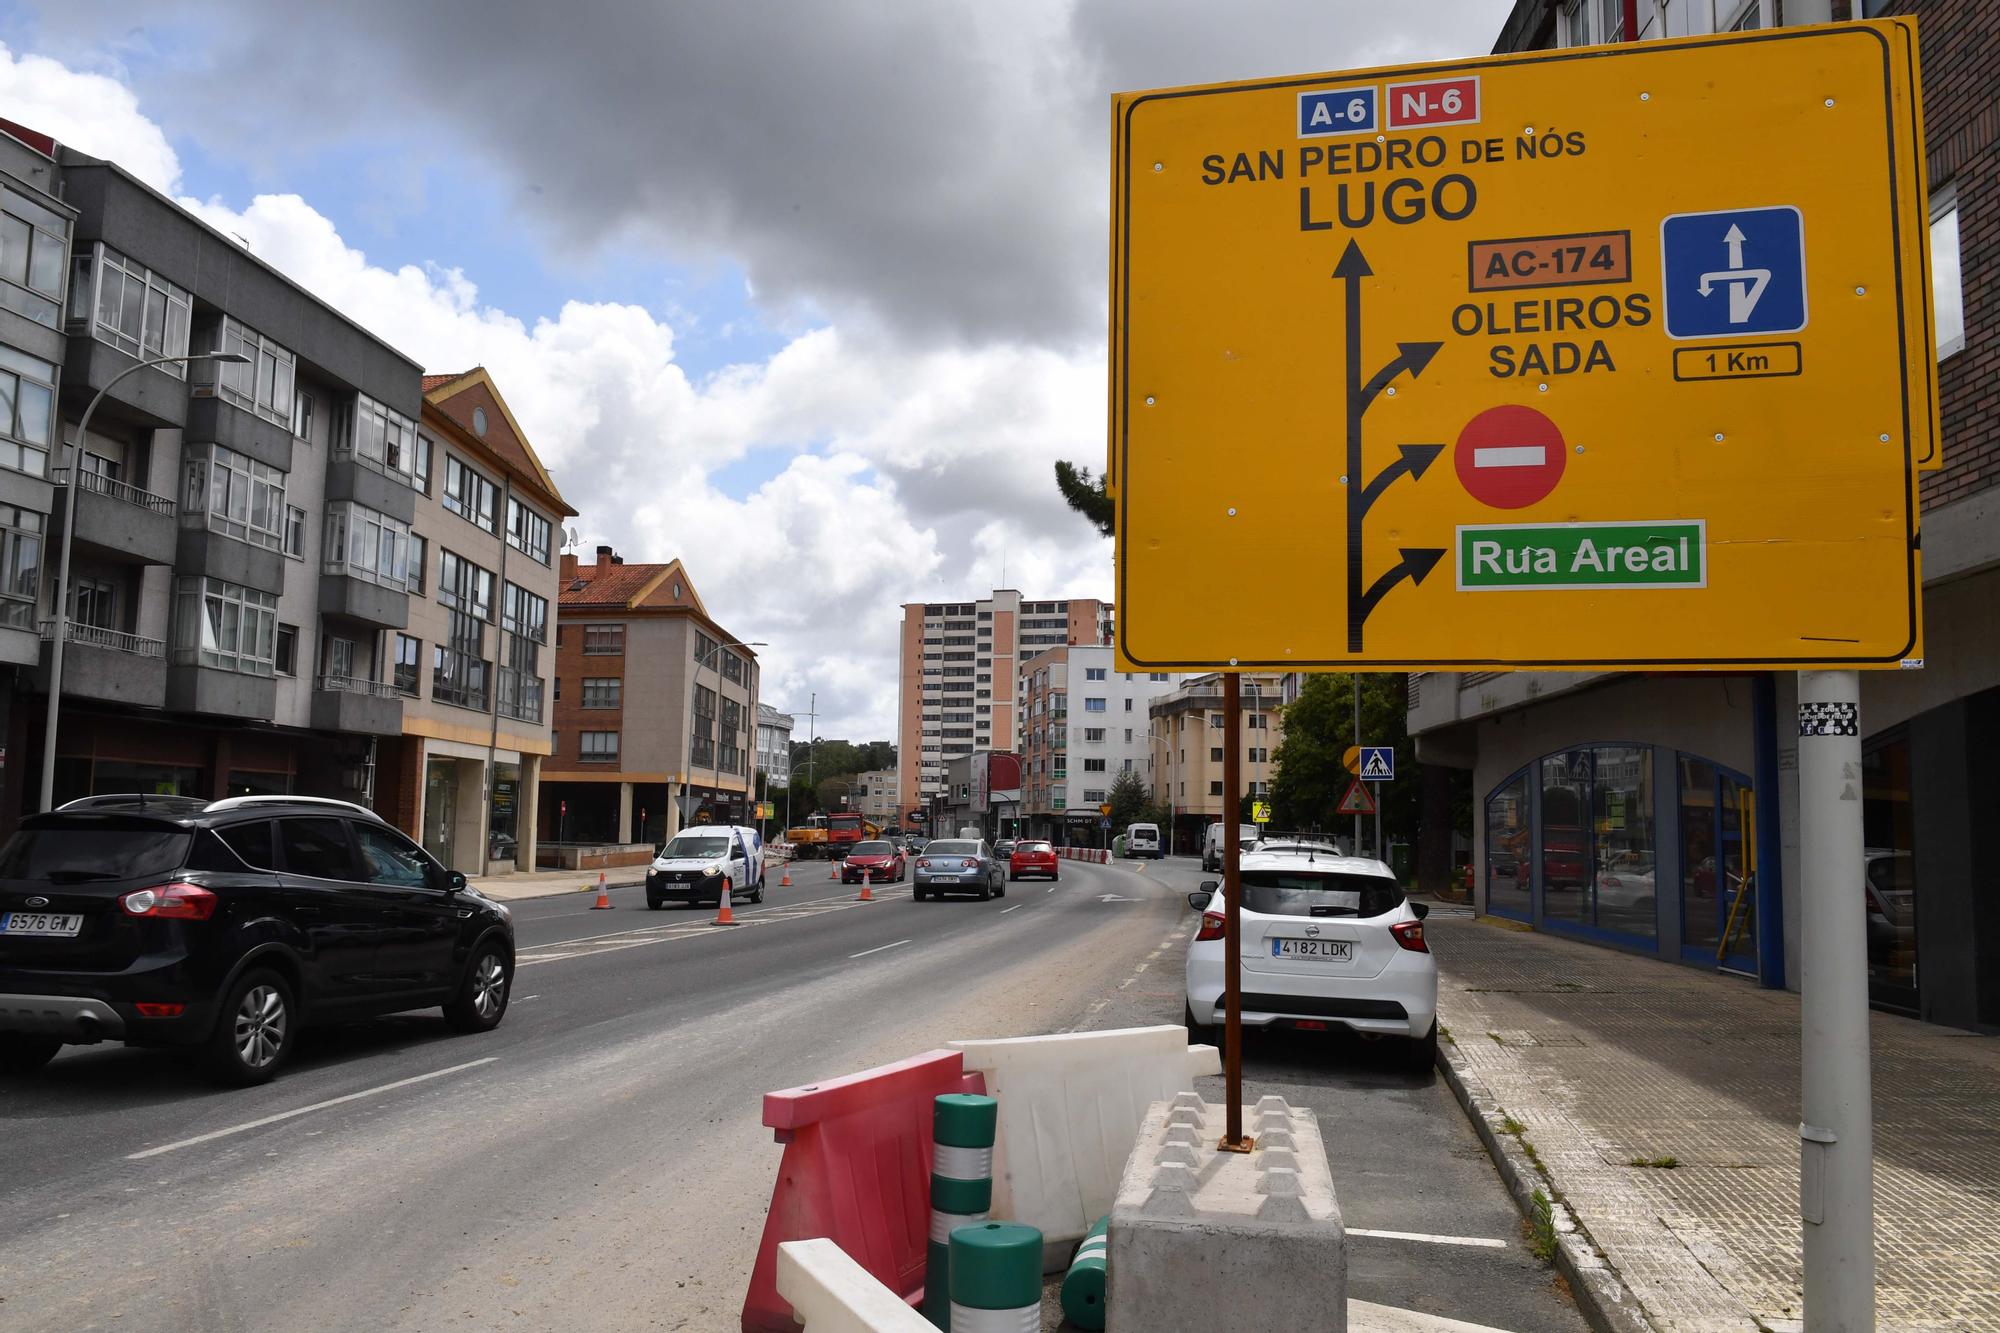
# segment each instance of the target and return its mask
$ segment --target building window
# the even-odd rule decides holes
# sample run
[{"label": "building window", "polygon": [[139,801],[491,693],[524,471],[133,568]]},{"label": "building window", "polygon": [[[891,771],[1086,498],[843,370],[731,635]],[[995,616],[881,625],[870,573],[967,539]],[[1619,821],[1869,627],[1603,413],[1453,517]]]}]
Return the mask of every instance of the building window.
[{"label": "building window", "polygon": [[447,640],[434,646],[432,700],[483,711],[487,708],[489,663],[483,656],[484,623],[470,614],[454,610],[448,617]]},{"label": "building window", "polygon": [[1918,1003],[1918,879],[1916,873],[1911,746],[1906,732],[1898,731],[1868,740],[1863,749],[1862,766],[1864,841],[1864,890],[1870,995],[1875,1004],[1915,1011]]},{"label": "building window", "polygon": [[1759,29],[1762,25],[1760,12],[1761,0],[1744,0],[1742,10],[1727,27],[1724,31],[1750,31]]},{"label": "building window", "polygon": [[605,625],[584,625],[583,655],[622,655],[624,647],[624,626],[620,624]]},{"label": "building window", "polygon": [[1219,713],[1210,714],[1209,725],[1213,728],[1222,729],[1226,724],[1226,720],[1223,714]]},{"label": "building window", "polygon": [[487,418],[483,408],[476,406],[473,410],[471,421],[473,432],[476,436],[484,438],[487,433],[488,427]]},{"label": "building window", "polygon": [[412,420],[364,394],[357,394],[351,402],[343,404],[334,427],[335,453],[358,461],[406,485],[415,486],[416,426]]},{"label": "building window", "polygon": [[294,416],[295,360],[292,352],[226,315],[219,324],[218,339],[213,349],[246,357],[248,364],[207,362],[203,366],[222,399],[288,429]]},{"label": "building window", "polygon": [[1542,917],[1550,925],[1571,925],[1651,938],[1657,932],[1653,882],[1655,851],[1650,748],[1642,746],[1594,746],[1547,756],[1540,762],[1540,807],[1539,852],[1543,883]]},{"label": "building window", "polygon": [[586,709],[616,709],[622,707],[622,677],[596,678],[585,677],[582,683],[581,706]]},{"label": "building window", "polygon": [[690,763],[697,766],[709,767],[715,764],[715,722],[717,697],[714,691],[697,685],[694,692],[690,750]]},{"label": "building window", "polygon": [[303,509],[287,505],[283,542],[283,548],[286,556],[303,560],[305,547],[305,527],[306,515]]},{"label": "building window", "polygon": [[75,624],[99,629],[116,630],[121,626],[117,615],[118,587],[112,580],[84,576],[71,579],[70,618]]},{"label": "building window", "polygon": [[351,501],[336,501],[327,506],[323,573],[356,578],[401,592],[417,587],[421,580],[412,576],[411,535],[407,524]]},{"label": "building window", "polygon": [[560,676],[551,677],[552,695],[554,701],[560,702],[561,696],[561,687]]},{"label": "building window", "polygon": [[551,522],[515,498],[508,499],[508,526],[507,539],[508,543],[545,566],[550,562]]},{"label": "building window", "polygon": [[1086,681],[1105,681],[1107,672],[1105,668],[1086,667]]},{"label": "building window", "polygon": [[182,577],[176,583],[174,662],[266,677],[274,673],[276,645],[276,596],[216,579]]},{"label": "building window", "polygon": [[548,600],[508,581],[504,584],[503,596],[502,627],[506,632],[523,636],[538,644],[546,644]]},{"label": "building window", "polygon": [[447,452],[443,487],[440,496],[443,507],[490,533],[497,532],[498,488],[482,474],[465,463],[454,454]]},{"label": "building window", "polygon": [[1169,673],[1161,672],[1153,672],[1149,674],[1149,681],[1159,683],[1169,681]]},{"label": "building window", "polygon": [[428,563],[427,551],[428,547],[426,539],[412,532],[410,537],[409,552],[409,589],[412,593],[421,595],[425,592]]},{"label": "building window", "polygon": [[1624,40],[1624,0],[1593,0],[1597,10],[1596,38],[1599,43],[1616,43]]},{"label": "building window", "polygon": [[40,560],[43,542],[44,516],[39,512],[10,505],[0,505],[0,625],[18,629],[34,629],[41,578]]},{"label": "building window", "polygon": [[[189,292],[99,243],[90,255],[77,256],[70,307],[73,333],[86,319],[93,337],[135,358],[181,357],[187,355],[192,303]],[[186,378],[185,362],[169,362],[156,368],[177,378]],[[94,266],[94,283],[89,280]]]},{"label": "building window", "polygon": [[1209,795],[1218,797],[1222,795],[1222,782],[1219,780],[1214,780],[1210,782]]},{"label": "building window", "polygon": [[1087,696],[1084,701],[1084,711],[1088,713],[1101,713],[1107,710],[1107,701],[1103,698]]},{"label": "building window", "polygon": [[582,731],[579,737],[579,760],[586,762],[616,762],[619,757],[619,733],[615,731]]},{"label": "building window", "polygon": [[529,722],[541,722],[543,684],[539,672],[539,655],[542,636],[503,632],[501,669],[499,675],[498,711],[505,716]]},{"label": "building window", "polygon": [[323,674],[335,689],[358,678],[355,664],[357,656],[357,644],[352,640],[338,636],[325,636],[323,640]]},{"label": "building window", "polygon": [[397,692],[412,698],[419,697],[420,683],[421,642],[416,638],[398,632],[395,636],[392,682]]},{"label": "building window", "polygon": [[1248,761],[1252,763],[1269,763],[1268,750],[1262,747],[1250,747],[1248,754]]},{"label": "building window", "polygon": [[298,630],[296,626],[280,624],[277,630],[275,669],[277,674],[289,677],[296,676],[296,659]]},{"label": "building window", "polygon": [[[1726,967],[1755,974],[1757,969],[1756,910],[1754,887],[1754,796],[1749,780],[1696,755],[1682,754],[1679,759],[1679,818],[1683,955],[1710,967]],[[1624,868],[1614,867],[1600,877],[1599,896],[1627,897]],[[1644,870],[1646,888],[1652,888],[1651,867]]]},{"label": "building window", "polygon": [[54,364],[31,357],[8,346],[0,345],[0,466],[38,477],[47,476],[57,370]]},{"label": "building window", "polygon": [[1224,749],[1220,746],[1215,746],[1210,748],[1210,762],[1222,762],[1224,758]]},{"label": "building window", "polygon": [[448,550],[442,550],[440,557],[440,573],[437,597],[440,604],[465,613],[485,623],[492,620],[493,574]]},{"label": "building window", "polygon": [[725,651],[721,656],[722,676],[732,683],[742,684],[745,676],[745,665],[742,659]]},{"label": "building window", "polygon": [[310,445],[316,405],[316,400],[312,394],[298,389],[295,393],[292,428],[294,436],[301,442]]},{"label": "building window", "polygon": [[283,547],[285,513],[284,496],[285,474],[274,467],[219,445],[188,447],[186,464],[187,488],[184,511],[188,516],[205,515],[208,528],[224,535],[273,550]]},{"label": "building window", "polygon": [[35,322],[55,329],[61,305],[65,259],[69,249],[69,221],[10,185],[0,192],[0,306]]},{"label": "building window", "polygon": [[1098,758],[1086,758],[1083,762],[1083,771],[1100,773],[1107,771],[1106,759]]},{"label": "building window", "polygon": [[1105,728],[1085,728],[1084,738],[1087,743],[1102,743],[1105,739]]},{"label": "building window", "polygon": [[430,492],[435,445],[432,439],[419,433],[416,449],[413,478],[416,489],[428,496]]},{"label": "building window", "polygon": [[744,774],[744,753],[740,743],[743,718],[743,707],[740,701],[723,697],[721,704],[719,747],[719,768],[723,772],[739,775]]},{"label": "building window", "polygon": [[1930,242],[1935,300],[1935,340],[1937,356],[1941,361],[1964,348],[1965,336],[1958,200],[1954,183],[1935,193],[1931,202]]}]

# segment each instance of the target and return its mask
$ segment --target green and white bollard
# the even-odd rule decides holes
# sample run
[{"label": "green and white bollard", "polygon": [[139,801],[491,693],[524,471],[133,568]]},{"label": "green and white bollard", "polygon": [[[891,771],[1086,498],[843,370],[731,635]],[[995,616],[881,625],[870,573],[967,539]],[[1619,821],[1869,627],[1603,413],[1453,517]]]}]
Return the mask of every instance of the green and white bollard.
[{"label": "green and white bollard", "polygon": [[1088,1231],[1066,1273],[1060,1289],[1061,1304],[1067,1321],[1080,1329],[1101,1330],[1105,1328],[1107,1316],[1105,1306],[1109,1215],[1107,1214]]},{"label": "green and white bollard", "polygon": [[922,1313],[937,1329],[951,1329],[948,1241],[952,1230],[984,1222],[990,1213],[992,1156],[997,1126],[997,1101],[990,1097],[968,1094],[946,1094],[935,1097],[933,1119],[934,1154],[930,1188],[932,1209],[927,1250],[926,1282]]},{"label": "green and white bollard", "polygon": [[1014,1223],[990,1222],[954,1229],[949,1237],[951,1333],[1041,1333],[1042,1234],[1038,1228]]}]

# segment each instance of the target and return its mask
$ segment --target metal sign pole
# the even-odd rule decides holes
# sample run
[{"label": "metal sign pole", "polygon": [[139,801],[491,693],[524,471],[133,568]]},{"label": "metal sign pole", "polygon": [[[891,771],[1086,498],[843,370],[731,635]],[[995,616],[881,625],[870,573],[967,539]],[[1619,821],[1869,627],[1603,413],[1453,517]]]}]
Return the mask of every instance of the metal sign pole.
[{"label": "metal sign pole", "polygon": [[[1354,743],[1358,748],[1361,744],[1360,703],[1359,696],[1359,673],[1351,673],[1350,677],[1352,686]],[[1350,855],[1360,856],[1362,829],[1361,816],[1358,810],[1353,817],[1353,837]]]},{"label": "metal sign pole", "polygon": [[1224,1151],[1249,1152],[1254,1144],[1243,1136],[1241,1066],[1241,881],[1239,872],[1241,775],[1241,694],[1238,674],[1226,671],[1223,675],[1224,737],[1223,796],[1225,929],[1225,1033],[1226,1133],[1218,1148]]},{"label": "metal sign pole", "polygon": [[1853,910],[1864,859],[1858,672],[1837,670],[1798,672],[1800,850],[1805,908],[1802,915],[1801,1213],[1803,1234],[1804,1306],[1808,1328],[1843,1332],[1874,1329],[1871,1073],[1865,914]]}]

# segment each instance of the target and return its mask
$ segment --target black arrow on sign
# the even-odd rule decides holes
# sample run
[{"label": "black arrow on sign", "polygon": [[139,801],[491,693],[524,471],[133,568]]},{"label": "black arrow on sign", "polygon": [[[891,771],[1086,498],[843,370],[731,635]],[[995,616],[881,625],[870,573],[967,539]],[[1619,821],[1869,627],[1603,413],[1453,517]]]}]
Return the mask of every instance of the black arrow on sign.
[{"label": "black arrow on sign", "polygon": [[1376,604],[1398,583],[1407,576],[1413,584],[1420,584],[1447,552],[1441,548],[1400,548],[1401,561],[1375,580],[1362,599],[1361,620],[1365,620]]},{"label": "black arrow on sign", "polygon": [[1399,445],[1400,458],[1378,474],[1362,491],[1360,507],[1364,515],[1382,493],[1400,476],[1406,474],[1414,481],[1419,479],[1446,447],[1441,444],[1413,445]]},{"label": "black arrow on sign", "polygon": [[1387,364],[1361,390],[1362,412],[1404,369],[1415,379],[1442,347],[1442,342],[1398,342],[1399,355]]}]

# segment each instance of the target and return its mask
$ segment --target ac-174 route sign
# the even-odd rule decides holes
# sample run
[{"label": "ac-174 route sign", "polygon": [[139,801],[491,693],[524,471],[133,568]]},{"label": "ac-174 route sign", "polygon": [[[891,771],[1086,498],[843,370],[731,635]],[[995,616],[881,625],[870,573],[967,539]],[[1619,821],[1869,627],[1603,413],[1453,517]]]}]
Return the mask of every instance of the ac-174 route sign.
[{"label": "ac-174 route sign", "polygon": [[1115,96],[1110,481],[1116,504],[1120,660],[1128,669],[1262,667],[1700,669],[1905,666],[1921,663],[1917,473],[1937,464],[1937,418],[1914,24],[1895,19],[1124,94]]}]

